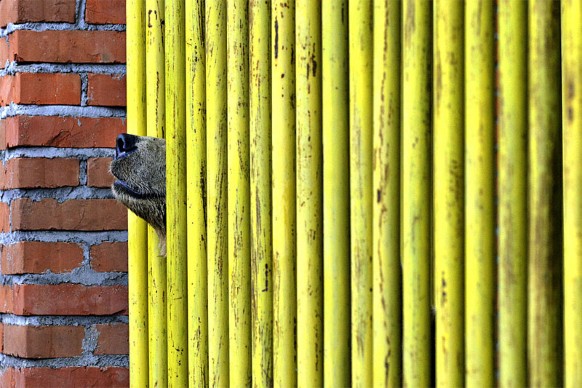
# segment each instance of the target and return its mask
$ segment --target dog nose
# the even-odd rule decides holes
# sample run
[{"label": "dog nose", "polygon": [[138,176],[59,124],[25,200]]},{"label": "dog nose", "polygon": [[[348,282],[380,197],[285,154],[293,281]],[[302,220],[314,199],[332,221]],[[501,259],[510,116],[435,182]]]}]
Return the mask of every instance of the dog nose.
[{"label": "dog nose", "polygon": [[137,149],[136,145],[138,137],[133,135],[127,134],[119,134],[116,140],[116,158],[122,157],[131,152]]}]

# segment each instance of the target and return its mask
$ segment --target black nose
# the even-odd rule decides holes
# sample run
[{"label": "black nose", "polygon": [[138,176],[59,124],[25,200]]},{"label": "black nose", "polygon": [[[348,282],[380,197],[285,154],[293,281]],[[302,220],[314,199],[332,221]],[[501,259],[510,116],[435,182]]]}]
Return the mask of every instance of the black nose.
[{"label": "black nose", "polygon": [[119,134],[116,140],[116,159],[121,158],[126,156],[133,151],[137,150],[136,144],[138,137],[133,135],[127,134]]}]

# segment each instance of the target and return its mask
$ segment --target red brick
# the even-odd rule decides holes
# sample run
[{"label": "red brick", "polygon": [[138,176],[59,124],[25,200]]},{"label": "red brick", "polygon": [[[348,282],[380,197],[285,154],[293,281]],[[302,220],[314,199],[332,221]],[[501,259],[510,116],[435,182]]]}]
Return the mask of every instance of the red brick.
[{"label": "red brick", "polygon": [[79,185],[79,160],[71,158],[57,158],[53,159],[43,158],[16,158],[9,160],[5,163],[2,176],[0,176],[0,189],[29,188],[53,188]]},{"label": "red brick", "polygon": [[17,116],[0,120],[0,139],[5,139],[0,145],[2,149],[7,148],[29,146],[42,146],[75,148],[114,147],[117,135],[126,132],[126,123],[124,118],[86,118],[47,116]]},{"label": "red brick", "polygon": [[87,0],[85,19],[87,23],[96,24],[125,24],[126,0]]},{"label": "red brick", "polygon": [[[10,105],[9,104],[16,99],[15,95],[16,81],[16,77],[12,76],[0,76],[0,106]],[[1,46],[2,39],[0,39],[0,44]],[[0,67],[2,64],[0,61]]]},{"label": "red brick", "polygon": [[112,106],[121,107],[126,106],[126,79],[124,75],[114,76],[102,74],[88,74],[88,105],[97,106]]},{"label": "red brick", "polygon": [[[5,369],[0,369],[0,387],[11,388],[12,388],[16,387],[15,374],[15,369],[13,368],[7,368]],[[19,384],[19,386],[24,386],[21,384]]]},{"label": "red brick", "polygon": [[52,104],[67,105],[79,105],[81,97],[81,85],[80,76],[76,74],[48,73],[18,73],[13,76],[7,76],[0,78],[0,105],[7,105],[11,103],[24,104],[48,105]]},{"label": "red brick", "polygon": [[26,104],[48,104],[71,105],[79,105],[81,96],[81,83],[79,74],[43,73],[19,73],[15,76],[20,79],[20,101],[17,103]]},{"label": "red brick", "polygon": [[5,313],[14,311],[14,295],[13,290],[11,286],[0,286],[0,313]]},{"label": "red brick", "polygon": [[113,184],[114,179],[109,170],[112,158],[90,158],[87,163],[87,184],[92,187],[109,187]]},{"label": "red brick", "polygon": [[11,207],[12,230],[71,230],[80,231],[123,230],[127,228],[127,209],[114,199],[100,199],[68,200],[61,203],[54,199],[44,199],[40,201],[36,201],[26,198],[12,200]]},{"label": "red brick", "polygon": [[38,273],[42,273],[46,271],[57,273],[69,272],[78,267],[82,264],[83,256],[83,250],[78,244],[62,242],[46,242],[25,241],[2,247],[2,273],[11,275],[15,274]]},{"label": "red brick", "polygon": [[[4,68],[7,60],[9,60],[10,57],[12,53],[12,46],[9,41],[8,38],[3,38],[1,39],[0,40],[0,68]],[[0,94],[3,94],[1,88],[0,89]]]},{"label": "red brick", "polygon": [[0,53],[0,64],[7,61],[28,62],[73,63],[125,63],[126,59],[125,52],[125,32],[109,31],[81,31],[77,30],[57,31],[42,31],[18,30],[9,35],[8,43],[0,39]]},{"label": "red brick", "polygon": [[3,202],[0,202],[0,232],[7,232],[11,229],[9,224],[10,220],[10,209],[8,204]]},{"label": "red brick", "polygon": [[51,358],[80,356],[82,353],[82,342],[84,338],[84,327],[80,326],[22,326],[6,325],[4,329],[4,352],[9,355],[26,358]]},{"label": "red brick", "polygon": [[9,23],[16,23],[19,18],[18,12],[18,8],[14,5],[18,0],[5,0],[0,2],[0,27],[5,27]]},{"label": "red brick", "polygon": [[6,134],[8,125],[7,124],[11,118],[5,118],[1,120],[0,121],[0,149],[5,149],[6,147]]},{"label": "red brick", "polygon": [[95,326],[99,334],[97,349],[95,350],[95,354],[108,354],[123,355],[128,354],[129,350],[128,333],[128,324],[100,324]]},{"label": "red brick", "polygon": [[64,388],[73,387],[97,387],[120,388],[129,386],[129,372],[127,368],[115,367],[102,368],[94,367],[74,367],[52,368],[43,367],[39,368],[24,368],[20,369],[12,368],[7,368],[2,371],[0,377],[0,387],[20,387],[35,388],[58,387]]},{"label": "red brick", "polygon": [[9,289],[4,291],[7,301],[1,306],[2,300],[0,298],[0,306],[4,312],[19,315],[120,315],[127,315],[127,286],[86,286],[77,284],[40,285],[36,284],[20,284],[22,285],[4,286]]},{"label": "red brick", "polygon": [[[3,349],[4,339],[4,326],[0,321],[0,353],[4,353],[4,347]],[[1,383],[0,386],[2,386]]]},{"label": "red brick", "polygon": [[92,246],[90,250],[91,262],[91,266],[95,271],[102,272],[127,272],[128,268],[127,242],[106,242],[101,244]]},{"label": "red brick", "polygon": [[4,27],[9,23],[42,22],[62,22],[75,23],[75,11],[76,7],[75,0],[4,0],[0,2],[0,27]]}]

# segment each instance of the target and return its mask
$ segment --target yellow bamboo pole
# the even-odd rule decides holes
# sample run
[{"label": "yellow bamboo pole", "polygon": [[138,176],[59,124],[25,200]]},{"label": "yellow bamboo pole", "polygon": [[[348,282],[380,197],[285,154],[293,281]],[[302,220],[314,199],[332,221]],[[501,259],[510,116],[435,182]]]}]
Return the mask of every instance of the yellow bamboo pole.
[{"label": "yellow bamboo pole", "polygon": [[227,139],[226,72],[226,0],[221,0],[205,1],[206,71],[206,105],[207,155],[207,233],[208,297],[209,382],[211,386],[224,387],[229,386],[228,303],[228,269],[227,256],[228,252],[227,183]]},{"label": "yellow bamboo pole", "polygon": [[498,121],[499,150],[498,159],[498,196],[499,206],[497,215],[499,232],[498,243],[498,312],[499,384],[503,387],[522,387],[527,385],[526,339],[527,309],[527,163],[527,96],[525,87],[527,80],[527,2],[504,0],[498,3],[499,65],[499,86],[500,92]]},{"label": "yellow bamboo pole", "polygon": [[[147,223],[132,213],[128,211],[128,238],[129,318],[130,387],[147,387],[149,370],[148,365],[149,354],[148,343],[148,303],[147,292],[148,288]],[[129,133],[142,136],[146,134],[146,114],[145,29],[145,3],[141,0],[129,0],[127,4],[127,92],[127,99],[129,103],[127,109],[128,129]]]},{"label": "yellow bamboo pole", "polygon": [[[148,278],[149,286],[149,329],[150,371],[149,382],[152,387],[167,384],[167,355],[166,300],[166,258],[160,255],[160,245],[158,236],[152,227],[148,225],[149,274]],[[146,67],[147,113],[147,136],[164,138],[165,114],[165,80],[163,36],[164,32],[163,22],[164,16],[164,0],[146,0],[147,25],[146,34]]]},{"label": "yellow bamboo pole", "polygon": [[348,32],[347,1],[346,0],[322,2],[322,67],[327,70],[322,75],[322,98],[326,102],[322,107],[323,143],[323,211],[325,232],[323,236],[324,294],[324,384],[328,387],[349,386],[351,381],[350,372],[350,298],[349,259],[350,255],[349,212],[349,156],[348,63]]},{"label": "yellow bamboo pole", "polygon": [[149,313],[149,383],[150,386],[163,385],[167,384],[167,305],[166,286],[167,282],[166,265],[166,257],[160,255],[159,251],[160,247],[158,235],[151,226],[148,226],[148,243],[149,263],[148,283],[149,287],[148,291]]},{"label": "yellow bamboo pole", "polygon": [[375,2],[374,11],[374,42],[373,103],[374,137],[373,141],[374,153],[373,190],[372,195],[376,197],[373,203],[373,330],[374,335],[373,352],[373,385],[377,387],[402,386],[402,327],[401,323],[402,317],[401,267],[400,256],[400,196],[401,84],[400,78],[401,64],[401,2],[385,0]]},{"label": "yellow bamboo pole", "polygon": [[536,0],[528,3],[529,47],[528,83],[529,97],[529,142],[528,175],[529,181],[528,204],[529,233],[528,306],[528,352],[529,386],[562,386],[562,353],[561,338],[562,334],[561,297],[561,278],[560,258],[562,250],[561,237],[561,184],[560,179],[561,165],[560,128],[561,124],[560,93],[560,36],[559,3],[549,0]]},{"label": "yellow bamboo pole", "polygon": [[582,129],[582,36],[580,29],[580,20],[582,20],[582,4],[576,0],[564,0],[562,4],[562,93],[563,145],[563,184],[564,204],[563,208],[564,224],[564,354],[564,386],[570,388],[582,386],[582,320]]},{"label": "yellow bamboo pole", "polygon": [[302,387],[321,386],[323,382],[323,363],[322,352],[323,348],[322,247],[322,162],[321,83],[321,11],[319,2],[308,0],[296,0],[296,70],[297,94],[296,98],[297,152],[297,273],[301,275],[297,277],[297,333],[298,385]]},{"label": "yellow bamboo pole", "polygon": [[183,387],[187,385],[188,379],[187,311],[187,276],[186,249],[187,236],[186,213],[186,185],[185,92],[185,23],[184,0],[166,0],[165,9],[165,22],[168,27],[165,31],[166,93],[166,129],[167,133],[166,178],[167,182],[166,193],[168,200],[166,205],[167,241],[167,279],[168,361],[168,387]]},{"label": "yellow bamboo pole", "polygon": [[275,113],[272,117],[272,162],[272,201],[273,259],[273,378],[274,386],[295,386],[297,381],[296,366],[296,347],[295,338],[297,313],[295,264],[296,256],[295,233],[296,227],[295,180],[295,17],[295,0],[284,2],[272,1],[271,55],[272,65],[272,109]]},{"label": "yellow bamboo pole", "polygon": [[404,384],[408,386],[428,386],[430,382],[430,294],[429,288],[430,240],[430,166],[429,162],[430,150],[430,100],[429,77],[430,64],[431,4],[422,0],[408,0],[403,2],[402,14],[403,22],[403,40],[402,131],[402,254],[403,280],[403,372]]},{"label": "yellow bamboo pole", "polygon": [[270,1],[251,0],[249,6],[250,64],[249,74],[250,80],[250,161],[251,229],[252,233],[251,248],[252,292],[252,382],[254,387],[267,387],[273,383],[273,307],[272,258],[271,203],[271,98],[270,71]]},{"label": "yellow bamboo pole", "polygon": [[493,386],[493,291],[494,235],[493,186],[493,140],[494,136],[493,73],[493,5],[491,0],[467,1],[465,8],[465,169],[466,173],[465,194],[466,199],[465,208],[465,308],[466,384],[470,387]]},{"label": "yellow bamboo pole", "polygon": [[248,38],[248,2],[244,0],[233,0],[228,2],[227,13],[227,52],[228,154],[228,258],[229,280],[229,361],[231,386],[248,386],[251,382],[251,349],[250,246],[250,208],[249,165],[249,131]]},{"label": "yellow bamboo pole", "polygon": [[464,100],[463,87],[463,15],[463,3],[453,0],[439,0],[435,2],[434,23],[435,38],[434,53],[435,67],[434,82],[434,203],[434,249],[435,259],[434,276],[436,320],[435,356],[436,360],[436,385],[442,387],[459,387],[464,385],[463,295],[464,221],[464,169],[463,104]]},{"label": "yellow bamboo pole", "polygon": [[356,386],[368,387],[372,385],[372,357],[373,353],[372,332],[372,201],[372,196],[373,102],[372,84],[373,56],[372,2],[368,0],[349,1],[349,87],[350,91],[349,108],[350,128],[349,132],[350,182],[351,254],[351,343],[352,382]]},{"label": "yellow bamboo pole", "polygon": [[188,353],[189,387],[208,387],[208,319],[207,306],[208,302],[207,285],[206,209],[205,205],[206,189],[206,137],[205,48],[203,24],[204,20],[204,0],[196,0],[186,2],[186,142],[189,153],[186,160],[187,186],[188,280],[188,295],[192,296],[188,304]]}]

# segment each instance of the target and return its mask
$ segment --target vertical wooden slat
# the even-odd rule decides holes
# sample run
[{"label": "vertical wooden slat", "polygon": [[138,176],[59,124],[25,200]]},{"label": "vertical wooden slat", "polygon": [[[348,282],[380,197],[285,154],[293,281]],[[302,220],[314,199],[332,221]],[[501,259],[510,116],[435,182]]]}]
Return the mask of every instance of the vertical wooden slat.
[{"label": "vertical wooden slat", "polygon": [[368,0],[353,1],[349,1],[349,79],[350,99],[349,103],[350,121],[350,202],[351,238],[351,324],[351,340],[352,383],[356,386],[372,386],[372,334],[372,204],[372,136],[373,132],[372,119],[373,98],[372,87],[373,56],[372,2]]},{"label": "vertical wooden slat", "polygon": [[296,99],[297,151],[297,274],[297,333],[298,385],[304,387],[321,385],[323,377],[323,363],[322,352],[323,346],[322,249],[322,164],[321,91],[321,11],[319,2],[307,0],[296,0],[296,69],[297,95]]},{"label": "vertical wooden slat", "polygon": [[252,0],[249,5],[250,65],[249,73],[250,81],[250,162],[251,228],[252,324],[252,382],[255,387],[267,387],[273,383],[273,323],[272,243],[271,220],[271,96],[270,73],[270,1]]},{"label": "vertical wooden slat", "polygon": [[498,198],[499,204],[497,217],[499,233],[498,242],[498,306],[499,382],[502,387],[517,386],[527,386],[526,340],[527,304],[527,154],[527,90],[524,86],[527,82],[527,2],[504,0],[498,3],[499,63],[498,81],[499,87],[498,118]]},{"label": "vertical wooden slat", "polygon": [[380,387],[402,385],[402,323],[402,306],[400,244],[400,201],[401,79],[400,75],[401,67],[401,2],[384,0],[375,2],[374,15],[374,41],[373,110],[374,124],[373,205],[373,314],[373,385]]},{"label": "vertical wooden slat", "polygon": [[564,226],[564,356],[564,385],[569,388],[582,386],[582,316],[582,34],[580,20],[582,20],[582,4],[576,0],[564,0],[562,4],[562,75],[563,165],[563,186],[564,202],[563,206]]},{"label": "vertical wooden slat", "polygon": [[470,387],[493,386],[493,328],[494,248],[493,169],[494,111],[493,96],[493,4],[491,0],[467,1],[465,8],[465,167],[466,174],[465,193],[465,326],[466,362],[466,384]]},{"label": "vertical wooden slat", "polygon": [[272,198],[273,258],[273,326],[273,378],[275,386],[295,386],[297,381],[296,332],[297,305],[296,300],[296,230],[295,119],[295,0],[284,2],[272,1],[271,55],[272,63],[272,126]]},{"label": "vertical wooden slat", "polygon": [[464,385],[464,340],[463,336],[464,322],[463,318],[464,238],[464,162],[463,111],[464,100],[463,77],[463,61],[464,25],[463,4],[457,1],[439,0],[435,2],[434,24],[435,37],[434,54],[434,148],[433,152],[434,168],[434,249],[435,259],[434,276],[436,320],[435,350],[436,374],[436,385],[443,387],[458,387]]},{"label": "vertical wooden slat", "polygon": [[528,84],[529,98],[528,204],[529,233],[528,308],[528,358],[529,386],[562,386],[562,356],[561,277],[562,258],[561,227],[561,156],[560,61],[559,34],[560,28],[559,3],[551,0],[537,0],[529,2],[529,48]]},{"label": "vertical wooden slat", "polygon": [[248,39],[248,3],[244,0],[228,1],[227,12],[227,52],[228,156],[228,226],[229,310],[229,349],[230,385],[235,386],[248,386],[251,382],[251,362],[250,249],[249,125]]},{"label": "vertical wooden slat", "polygon": [[[130,320],[129,325],[130,387],[146,387],[148,383],[149,368],[148,363],[149,356],[148,335],[148,262],[147,239],[147,223],[129,211],[128,216],[128,269],[129,283],[128,287]],[[127,107],[128,133],[141,136],[146,135],[146,80],[145,9],[145,4],[143,0],[129,0],[126,5],[127,19],[127,100],[133,102]]]},{"label": "vertical wooden slat", "polygon": [[324,254],[323,259],[324,271],[324,385],[330,387],[347,386],[351,383],[350,342],[350,298],[349,259],[350,251],[349,196],[349,150],[348,69],[348,16],[347,1],[322,2],[322,68],[327,69],[322,75],[322,97],[325,102],[322,107],[323,141],[323,197],[324,233],[323,238]]},{"label": "vertical wooden slat", "polygon": [[189,387],[208,386],[208,323],[207,266],[206,201],[206,97],[204,22],[204,0],[195,0],[186,2],[186,144],[188,152],[186,163],[187,175],[187,221],[188,243],[188,293],[191,297],[188,304],[188,353]]},{"label": "vertical wooden slat", "polygon": [[165,9],[165,22],[167,27],[164,32],[166,73],[166,137],[167,141],[166,166],[166,196],[172,200],[166,201],[167,247],[167,298],[168,362],[168,386],[186,387],[188,378],[187,316],[187,253],[186,249],[187,235],[186,210],[186,176],[185,101],[185,25],[184,0],[166,0]]},{"label": "vertical wooden slat", "polygon": [[[167,354],[166,285],[167,273],[166,258],[161,255],[159,237],[152,227],[148,225],[149,277],[149,329],[150,371],[149,382],[150,386],[163,385],[167,384]],[[165,74],[163,37],[164,0],[146,0],[146,73],[147,109],[147,136],[164,138],[165,133]]]},{"label": "vertical wooden slat", "polygon": [[403,310],[403,372],[404,384],[410,386],[428,386],[430,382],[430,293],[429,288],[430,240],[430,134],[431,129],[430,116],[430,82],[429,78],[431,45],[431,3],[421,0],[408,0],[403,2],[402,16],[403,20],[403,40],[402,131],[402,224]]},{"label": "vertical wooden slat", "polygon": [[228,271],[227,256],[228,252],[227,181],[227,142],[226,55],[226,0],[217,0],[205,2],[206,69],[207,129],[207,234],[208,296],[209,380],[211,386],[228,386],[229,382]]}]

